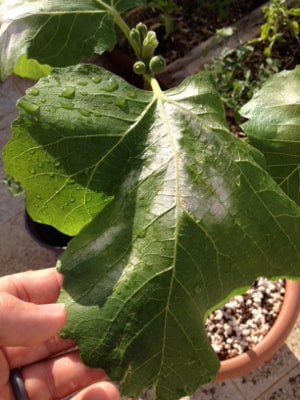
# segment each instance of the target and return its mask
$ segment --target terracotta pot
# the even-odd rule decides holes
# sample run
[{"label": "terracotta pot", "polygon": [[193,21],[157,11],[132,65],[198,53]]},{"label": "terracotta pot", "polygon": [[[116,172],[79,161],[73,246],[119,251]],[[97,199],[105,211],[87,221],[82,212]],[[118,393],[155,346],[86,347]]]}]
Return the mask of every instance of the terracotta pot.
[{"label": "terracotta pot", "polygon": [[233,378],[238,376],[242,376],[254,370],[270,359],[283,344],[291,331],[297,319],[300,309],[300,282],[286,280],[286,282],[284,299],[281,308],[280,312],[275,322],[268,333],[254,348],[238,356],[231,359],[222,361],[220,369],[215,380],[220,381]]}]

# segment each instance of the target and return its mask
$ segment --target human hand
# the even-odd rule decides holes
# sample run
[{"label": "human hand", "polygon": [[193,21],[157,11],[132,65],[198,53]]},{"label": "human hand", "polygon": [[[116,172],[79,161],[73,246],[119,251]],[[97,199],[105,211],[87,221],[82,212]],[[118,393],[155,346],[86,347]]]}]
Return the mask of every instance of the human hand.
[{"label": "human hand", "polygon": [[10,382],[10,370],[19,369],[23,380],[28,400],[59,400],[81,389],[71,400],[116,400],[120,399],[118,389],[111,383],[103,380],[107,379],[105,372],[100,369],[89,368],[83,364],[77,351],[72,349],[76,345],[73,341],[60,338],[57,333],[66,322],[66,311],[63,304],[55,304],[64,278],[54,268],[35,271],[30,271],[7,276],[0,278],[0,386],[1,400],[14,400],[14,396]]}]

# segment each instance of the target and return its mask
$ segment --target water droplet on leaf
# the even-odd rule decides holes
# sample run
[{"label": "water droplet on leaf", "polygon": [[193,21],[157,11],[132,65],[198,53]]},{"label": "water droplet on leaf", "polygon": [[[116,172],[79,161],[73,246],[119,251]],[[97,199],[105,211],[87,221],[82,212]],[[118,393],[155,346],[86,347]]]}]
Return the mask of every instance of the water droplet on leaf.
[{"label": "water droplet on leaf", "polygon": [[85,75],[89,73],[89,70],[87,66],[81,65],[76,68],[76,69],[79,73],[84,74],[85,74]]},{"label": "water droplet on leaf", "polygon": [[126,100],[123,98],[116,98],[115,102],[116,106],[120,107],[121,108],[125,107],[126,105]]},{"label": "water droplet on leaf", "polygon": [[90,116],[90,112],[87,110],[82,109],[78,111],[80,112],[80,114],[85,117],[89,117]]},{"label": "water droplet on leaf", "polygon": [[97,84],[101,82],[101,78],[98,76],[93,76],[91,79],[93,82]]},{"label": "water droplet on leaf", "polygon": [[125,325],[125,332],[126,332],[130,333],[132,329],[132,324],[129,322],[128,321]]},{"label": "water droplet on leaf", "polygon": [[128,97],[131,98],[136,98],[137,95],[135,91],[132,91],[128,93]]},{"label": "water droplet on leaf", "polygon": [[72,131],[75,129],[75,126],[73,122],[68,120],[65,120],[64,126],[67,130]]},{"label": "water droplet on leaf", "polygon": [[195,294],[200,294],[202,290],[201,286],[198,284],[194,286],[194,290],[193,288]]},{"label": "water droplet on leaf", "polygon": [[28,94],[34,96],[38,96],[40,92],[39,89],[35,88],[31,88],[28,92]]},{"label": "water droplet on leaf", "polygon": [[75,95],[75,88],[71,87],[67,87],[65,88],[64,88],[62,92],[61,92],[59,96],[62,97],[70,99],[73,99]]},{"label": "water droplet on leaf", "polygon": [[146,230],[145,229],[143,230],[140,232],[139,231],[138,238],[144,239],[142,238],[145,238],[146,234]]},{"label": "water droplet on leaf", "polygon": [[18,106],[20,107],[25,111],[29,113],[35,114],[39,112],[40,108],[39,106],[33,103],[28,102],[22,99],[20,101],[19,99]]},{"label": "water droplet on leaf", "polygon": [[89,83],[87,81],[81,80],[79,82],[78,80],[78,85],[83,86],[85,86]]},{"label": "water droplet on leaf", "polygon": [[72,102],[66,101],[61,101],[60,104],[61,107],[68,110],[72,110],[74,108],[74,104]]},{"label": "water droplet on leaf", "polygon": [[116,81],[114,79],[110,78],[107,83],[107,85],[102,88],[103,90],[107,92],[111,92],[116,90],[118,89],[118,85]]}]

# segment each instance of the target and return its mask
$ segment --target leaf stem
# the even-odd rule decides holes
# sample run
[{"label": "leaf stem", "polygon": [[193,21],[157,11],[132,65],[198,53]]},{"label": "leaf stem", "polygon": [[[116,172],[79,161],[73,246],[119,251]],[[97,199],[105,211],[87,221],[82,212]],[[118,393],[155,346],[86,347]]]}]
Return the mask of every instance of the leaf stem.
[{"label": "leaf stem", "polygon": [[115,24],[118,26],[123,33],[133,49],[138,59],[139,58],[140,60],[139,51],[139,50],[134,42],[131,40],[130,35],[130,29],[129,27],[118,11],[115,7],[113,1],[111,2],[111,6],[105,3],[101,0],[96,0],[97,3],[101,6],[107,10],[108,14],[112,16],[114,19]]},{"label": "leaf stem", "polygon": [[157,80],[154,76],[146,76],[147,81],[148,80],[153,91],[156,95],[158,99],[161,99],[163,96],[163,92],[160,86],[158,81]]},{"label": "leaf stem", "polygon": [[[139,60],[141,59],[140,50],[130,36],[130,28],[114,5],[114,1],[112,0],[110,5],[106,4],[101,0],[96,0],[97,3],[107,11],[107,13],[113,17],[115,23],[120,29],[123,33],[130,44],[136,55]],[[157,96],[161,98],[163,93],[158,82],[153,75],[143,74],[144,81],[149,83],[153,91]]]}]

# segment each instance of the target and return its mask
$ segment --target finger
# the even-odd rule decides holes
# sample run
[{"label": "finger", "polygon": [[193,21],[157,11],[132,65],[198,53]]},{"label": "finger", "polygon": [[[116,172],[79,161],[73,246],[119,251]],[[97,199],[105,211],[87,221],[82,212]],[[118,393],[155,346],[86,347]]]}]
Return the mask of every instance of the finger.
[{"label": "finger", "polygon": [[74,400],[118,400],[120,399],[120,395],[118,390],[115,385],[109,382],[104,381],[93,385],[82,391],[71,399]]},{"label": "finger", "polygon": [[9,275],[0,278],[0,291],[9,293],[16,297],[17,297],[24,301],[40,304],[47,303],[53,303],[57,300],[63,280],[63,276],[54,268],[49,268],[36,271],[28,271],[11,275]]},{"label": "finger", "polygon": [[0,293],[0,346],[33,346],[44,342],[54,336],[63,326],[66,320],[66,312],[64,304],[51,304],[37,305],[22,301],[7,293]]},{"label": "finger", "polygon": [[6,358],[9,362],[10,369],[14,369],[26,365],[31,364],[58,354],[59,353],[68,351],[76,346],[76,344],[74,341],[67,339],[63,339],[58,336],[54,336],[48,340],[40,345],[27,347],[23,346],[14,347],[16,346],[8,347],[4,348],[3,351],[5,354]]},{"label": "finger", "polygon": [[22,374],[25,384],[26,391],[30,400],[40,400],[42,395],[43,400],[50,400],[63,398],[97,381],[108,378],[104,371],[100,369],[90,368],[84,365],[81,360],[78,352],[73,352],[66,355],[27,366],[22,369]]},{"label": "finger", "polygon": [[2,351],[0,351],[0,391],[1,395],[0,398],[2,399],[9,400],[13,400],[13,395],[12,388],[9,382],[9,378],[10,370],[7,359]]}]

